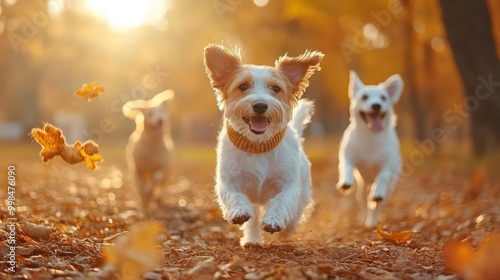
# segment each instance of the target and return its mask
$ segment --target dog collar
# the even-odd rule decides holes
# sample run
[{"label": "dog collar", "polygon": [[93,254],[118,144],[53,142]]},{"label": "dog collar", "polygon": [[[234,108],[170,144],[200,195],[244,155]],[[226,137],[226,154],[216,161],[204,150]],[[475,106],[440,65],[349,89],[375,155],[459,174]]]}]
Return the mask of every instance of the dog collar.
[{"label": "dog collar", "polygon": [[265,153],[270,151],[276,147],[280,143],[284,136],[287,127],[286,126],[276,134],[272,137],[266,141],[257,143],[250,140],[249,139],[233,129],[230,124],[226,120],[226,128],[228,136],[231,142],[238,148],[246,152],[251,153]]}]

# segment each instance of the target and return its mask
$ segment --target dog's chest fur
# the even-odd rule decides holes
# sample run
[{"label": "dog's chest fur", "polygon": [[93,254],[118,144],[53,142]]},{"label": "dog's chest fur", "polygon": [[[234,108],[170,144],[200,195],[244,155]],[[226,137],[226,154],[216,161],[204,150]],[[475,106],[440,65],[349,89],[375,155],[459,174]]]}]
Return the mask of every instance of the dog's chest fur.
[{"label": "dog's chest fur", "polygon": [[218,153],[220,157],[217,162],[218,175],[226,182],[230,182],[240,188],[241,192],[246,194],[252,203],[264,203],[281,191],[283,184],[292,177],[299,177],[299,166],[301,161],[299,145],[295,139],[290,139],[295,137],[291,131],[287,128],[284,138],[277,147],[270,151],[265,153],[255,154],[248,153],[239,149],[233,145],[229,139],[225,130],[221,131]]},{"label": "dog's chest fur", "polygon": [[390,160],[394,157],[398,157],[399,153],[399,145],[395,129],[391,127],[380,133],[372,133],[363,127],[359,127],[359,124],[350,124],[343,137],[342,145],[349,151],[348,155],[350,156],[353,163],[360,169],[377,173],[376,172]]},{"label": "dog's chest fur", "polygon": [[172,145],[171,140],[163,138],[159,139],[151,139],[142,135],[138,138],[131,136],[129,142],[128,149],[135,162],[140,162],[141,164],[137,168],[149,170],[164,169],[168,167],[168,159]]}]

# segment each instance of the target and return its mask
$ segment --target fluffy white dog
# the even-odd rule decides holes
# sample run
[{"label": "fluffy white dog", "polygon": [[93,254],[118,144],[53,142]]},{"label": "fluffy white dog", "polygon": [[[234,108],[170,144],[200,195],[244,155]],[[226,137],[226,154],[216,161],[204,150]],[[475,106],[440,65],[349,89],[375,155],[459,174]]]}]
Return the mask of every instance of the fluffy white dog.
[{"label": "fluffy white dog", "polygon": [[173,148],[173,143],[170,134],[170,123],[168,115],[167,103],[174,95],[173,91],[167,90],[158,94],[149,100],[135,100],[125,103],[122,109],[123,114],[136,122],[136,130],[130,135],[126,150],[126,157],[130,172],[134,175],[136,184],[141,195],[143,212],[147,215],[147,209],[155,186],[162,184],[166,181],[171,163],[171,155]]},{"label": "fluffy white dog", "polygon": [[312,207],[310,165],[302,147],[301,138],[304,126],[309,122],[313,105],[311,101],[299,100],[309,83],[308,79],[319,67],[323,54],[315,51],[308,51],[297,57],[282,56],[275,63],[275,67],[243,64],[239,49],[231,50],[219,45],[210,44],[204,50],[204,55],[206,71],[217,97],[219,107],[223,112],[224,123],[218,139],[215,192],[224,218],[234,224],[242,225],[243,235],[240,241],[241,246],[263,242],[261,229],[270,233],[281,232],[286,235],[293,232]]},{"label": "fluffy white dog", "polygon": [[[356,197],[361,211],[361,218],[367,228],[373,228],[376,224],[382,209],[394,188],[402,168],[398,137],[395,130],[396,116],[392,106],[399,100],[403,87],[403,81],[397,73],[378,85],[364,85],[355,72],[350,70],[349,96],[350,100],[350,123],[345,132],[340,145],[339,158],[339,181],[337,185],[338,190],[345,194],[350,192],[355,178],[357,187]],[[365,188],[370,190],[367,195]]]}]

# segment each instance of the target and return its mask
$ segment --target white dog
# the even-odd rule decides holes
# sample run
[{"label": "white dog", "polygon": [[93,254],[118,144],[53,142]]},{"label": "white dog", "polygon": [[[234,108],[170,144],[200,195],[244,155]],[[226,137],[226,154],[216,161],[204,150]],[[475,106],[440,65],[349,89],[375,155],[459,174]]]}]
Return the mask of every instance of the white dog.
[{"label": "white dog", "polygon": [[126,150],[126,155],[129,171],[133,174],[142,199],[142,209],[147,216],[147,209],[155,186],[162,184],[166,181],[168,172],[171,164],[171,155],[173,148],[173,143],[170,136],[170,125],[167,108],[167,103],[174,95],[172,90],[167,90],[158,94],[149,100],[135,100],[125,103],[122,109],[123,114],[136,122],[136,130],[130,135]]},{"label": "white dog", "polygon": [[[301,138],[304,126],[309,122],[313,105],[311,101],[299,100],[309,83],[308,79],[319,67],[323,54],[315,51],[308,51],[297,57],[282,56],[275,63],[275,67],[243,64],[239,50],[230,50],[222,46],[210,44],[204,50],[206,71],[217,97],[219,107],[223,112],[224,123],[218,139],[215,192],[224,218],[234,224],[242,225],[243,235],[240,241],[241,245],[262,243],[262,230],[270,233],[281,232],[286,235],[293,232],[312,207],[310,164],[302,148]],[[261,210],[266,210],[261,216]]]},{"label": "white dog", "polygon": [[[349,193],[356,177],[357,192],[356,196],[361,212],[361,218],[367,228],[372,228],[376,225],[380,212],[394,188],[402,168],[398,138],[395,130],[396,116],[392,106],[399,100],[403,87],[403,82],[400,76],[395,74],[379,85],[364,85],[355,72],[351,70],[349,87],[350,109],[350,123],[345,132],[340,145],[339,160],[339,181],[336,187],[343,193]],[[369,189],[369,193],[365,194],[365,188]]]}]

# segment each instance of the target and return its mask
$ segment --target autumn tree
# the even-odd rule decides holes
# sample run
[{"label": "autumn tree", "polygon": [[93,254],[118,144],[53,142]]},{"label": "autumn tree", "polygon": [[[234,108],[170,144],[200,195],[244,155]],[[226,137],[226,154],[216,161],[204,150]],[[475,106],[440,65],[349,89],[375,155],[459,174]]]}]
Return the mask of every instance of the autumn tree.
[{"label": "autumn tree", "polygon": [[500,117],[500,63],[496,52],[487,0],[440,0],[442,18],[446,29],[447,37],[454,54],[454,59],[460,73],[465,92],[465,98],[461,108],[456,109],[462,111],[461,116],[470,116],[471,131],[475,155],[482,155],[493,145],[500,146],[500,127],[497,122]]},{"label": "autumn tree", "polygon": [[412,105],[411,107],[415,129],[416,138],[420,141],[424,140],[427,136],[426,129],[426,115],[425,108],[420,99],[416,85],[416,71],[418,71],[415,54],[416,50],[414,49],[421,47],[418,42],[413,25],[413,3],[409,0],[404,0],[402,2],[406,10],[406,16],[404,22],[406,39],[405,40],[406,44],[405,48],[407,49],[405,57],[406,63],[405,72],[406,76],[405,85],[409,94],[409,98]]}]

